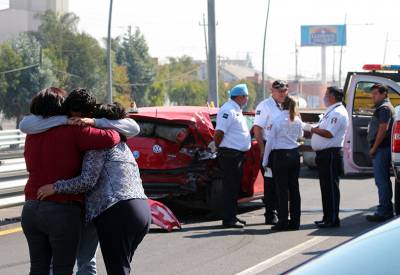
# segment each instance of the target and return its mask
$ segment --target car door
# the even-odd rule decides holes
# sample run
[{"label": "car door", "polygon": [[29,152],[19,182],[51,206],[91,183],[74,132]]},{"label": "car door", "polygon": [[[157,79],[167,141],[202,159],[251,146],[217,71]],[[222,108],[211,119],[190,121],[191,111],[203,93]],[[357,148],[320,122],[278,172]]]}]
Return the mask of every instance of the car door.
[{"label": "car door", "polygon": [[400,86],[395,82],[389,79],[377,76],[363,75],[352,75],[346,93],[346,106],[349,116],[349,127],[345,138],[345,142],[343,150],[344,158],[344,170],[345,174],[372,172],[372,160],[368,155],[370,147],[367,140],[367,135],[368,125],[374,111],[374,105],[371,98],[370,89],[374,84],[382,84],[389,87],[389,98],[394,106],[399,105],[400,103]]}]

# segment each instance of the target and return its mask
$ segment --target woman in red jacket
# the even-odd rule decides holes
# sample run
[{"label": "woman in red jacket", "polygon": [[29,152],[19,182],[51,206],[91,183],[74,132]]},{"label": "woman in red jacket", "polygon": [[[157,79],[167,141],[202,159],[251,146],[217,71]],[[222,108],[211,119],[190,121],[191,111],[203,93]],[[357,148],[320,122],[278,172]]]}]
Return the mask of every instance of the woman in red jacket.
[{"label": "woman in red jacket", "polygon": [[[112,130],[105,130],[88,127],[70,126],[60,126],[39,134],[27,135],[24,154],[29,177],[25,189],[26,202],[22,212],[22,227],[28,242],[31,264],[30,274],[49,274],[50,262],[53,257],[53,271],[54,275],[63,274],[72,274],[79,237],[82,215],[82,209],[83,195],[57,195],[51,196],[42,201],[37,200],[37,191],[41,186],[52,183],[58,180],[79,176],[84,151],[105,148],[111,148],[120,142],[119,134]],[[40,92],[33,98],[30,110],[31,114],[48,117],[62,114],[62,105],[66,92],[58,88],[49,88]]]}]

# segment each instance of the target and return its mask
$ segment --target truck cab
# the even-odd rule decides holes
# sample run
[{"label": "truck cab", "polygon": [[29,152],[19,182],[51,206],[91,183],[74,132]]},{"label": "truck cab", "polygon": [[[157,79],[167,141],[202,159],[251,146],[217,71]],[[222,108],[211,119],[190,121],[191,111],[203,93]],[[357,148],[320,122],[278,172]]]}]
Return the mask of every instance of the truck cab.
[{"label": "truck cab", "polygon": [[[398,146],[391,146],[398,151],[393,152],[393,162],[395,166],[395,172],[400,170],[400,76],[400,66],[394,65],[377,65],[364,65],[363,69],[368,72],[349,72],[344,86],[346,107],[349,115],[349,127],[345,139],[343,150],[344,170],[345,174],[372,173],[372,160],[369,154],[370,145],[368,144],[367,137],[368,126],[374,111],[374,106],[371,99],[370,88],[375,84],[381,84],[386,85],[389,89],[389,98],[393,106],[396,107],[396,117],[398,121],[395,121],[393,129],[392,145],[396,145],[398,141]],[[395,142],[393,142],[393,137],[395,137]]]}]

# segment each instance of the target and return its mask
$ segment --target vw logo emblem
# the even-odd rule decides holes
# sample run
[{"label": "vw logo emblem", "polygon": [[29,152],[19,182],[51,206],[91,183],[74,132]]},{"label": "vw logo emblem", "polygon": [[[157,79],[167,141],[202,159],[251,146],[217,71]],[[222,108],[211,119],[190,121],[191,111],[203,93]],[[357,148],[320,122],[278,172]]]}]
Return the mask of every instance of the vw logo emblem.
[{"label": "vw logo emblem", "polygon": [[133,151],[133,156],[135,159],[139,159],[140,155],[140,152],[138,151]]},{"label": "vw logo emblem", "polygon": [[156,144],[156,145],[153,146],[153,152],[156,154],[162,153],[162,147],[161,146]]}]

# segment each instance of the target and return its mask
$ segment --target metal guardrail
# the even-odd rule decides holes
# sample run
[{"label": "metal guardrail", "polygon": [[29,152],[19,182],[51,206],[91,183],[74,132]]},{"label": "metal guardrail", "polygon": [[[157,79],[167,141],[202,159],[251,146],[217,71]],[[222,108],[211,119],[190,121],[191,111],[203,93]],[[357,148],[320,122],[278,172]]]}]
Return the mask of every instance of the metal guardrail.
[{"label": "metal guardrail", "polygon": [[25,142],[26,134],[23,133],[18,129],[14,130],[6,130],[0,131],[0,148],[4,148],[17,149],[24,146]]},{"label": "metal guardrail", "polygon": [[0,131],[0,208],[9,207],[22,204],[24,200],[23,192],[27,178],[27,173],[24,159],[23,158],[23,152],[25,143],[26,135],[17,129],[15,130],[6,130]]}]

